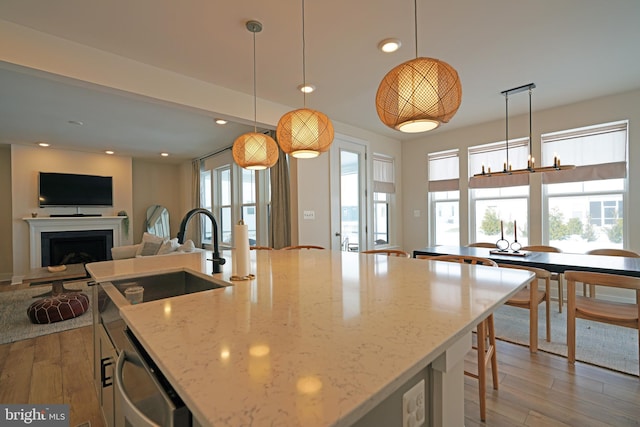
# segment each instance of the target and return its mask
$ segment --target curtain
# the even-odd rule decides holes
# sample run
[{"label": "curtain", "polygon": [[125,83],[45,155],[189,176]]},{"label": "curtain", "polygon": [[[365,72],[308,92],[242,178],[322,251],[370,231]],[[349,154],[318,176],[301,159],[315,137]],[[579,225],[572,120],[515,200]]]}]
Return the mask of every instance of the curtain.
[{"label": "curtain", "polygon": [[394,164],[394,160],[392,158],[378,154],[374,154],[373,161],[373,180],[374,192],[385,193],[391,194],[395,193]]},{"label": "curtain", "polygon": [[[490,171],[496,172],[500,172],[512,165],[514,169],[523,169],[528,165],[529,149],[529,142],[527,138],[509,141],[507,154],[507,146],[506,142],[493,143],[469,148],[469,188],[493,188],[528,185],[530,173],[498,174],[488,176]],[[484,168],[487,173],[485,176],[478,176]]]},{"label": "curtain", "polygon": [[[291,245],[291,223],[290,200],[290,183],[288,159],[285,153],[278,146],[279,154],[278,161],[274,166],[270,168],[271,201],[270,229],[271,233],[270,238],[271,246],[277,249]],[[271,136],[275,139],[275,132],[271,132]]]},{"label": "curtain", "polygon": [[628,121],[613,123],[589,127],[581,129],[551,133],[542,135],[542,156],[545,164],[550,165],[554,163],[554,159],[566,165],[575,165],[575,169],[557,171],[543,174],[543,183],[548,184],[597,180],[627,178],[627,153],[628,137],[627,133]]},{"label": "curtain", "polygon": [[457,149],[441,152],[428,154],[428,169],[429,191],[454,191],[459,190],[459,154]]},{"label": "curtain", "polygon": [[[202,160],[197,159],[192,161],[192,208],[197,208],[201,207],[200,192],[201,161]],[[191,220],[189,232],[190,237],[196,247],[202,247],[202,230],[203,228],[202,221],[209,219],[200,214],[197,221]]]}]

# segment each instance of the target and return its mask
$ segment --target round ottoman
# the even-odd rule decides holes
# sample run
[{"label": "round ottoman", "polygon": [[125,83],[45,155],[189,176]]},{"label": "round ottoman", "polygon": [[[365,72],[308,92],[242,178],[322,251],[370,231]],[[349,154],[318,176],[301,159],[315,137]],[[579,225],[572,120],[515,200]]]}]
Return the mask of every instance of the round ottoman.
[{"label": "round ottoman", "polygon": [[27,314],[31,322],[35,324],[45,324],[57,322],[77,317],[81,315],[87,311],[89,306],[89,300],[87,295],[83,293],[71,293],[67,294],[61,294],[45,298],[38,300],[31,304],[27,310]]}]

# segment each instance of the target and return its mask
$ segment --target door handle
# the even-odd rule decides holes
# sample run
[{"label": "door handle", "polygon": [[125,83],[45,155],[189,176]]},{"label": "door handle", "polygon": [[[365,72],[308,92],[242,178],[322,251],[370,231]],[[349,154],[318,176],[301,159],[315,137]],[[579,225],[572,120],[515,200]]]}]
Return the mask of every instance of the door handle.
[{"label": "door handle", "polygon": [[341,235],[341,233],[340,232],[336,232],[335,235],[336,237],[340,237]]},{"label": "door handle", "polygon": [[113,365],[113,359],[110,357],[105,357],[107,358],[102,358],[100,362],[101,368],[101,383],[103,388],[105,388],[113,385],[113,381],[112,383],[113,378],[111,377],[107,377],[106,372],[106,368]]}]

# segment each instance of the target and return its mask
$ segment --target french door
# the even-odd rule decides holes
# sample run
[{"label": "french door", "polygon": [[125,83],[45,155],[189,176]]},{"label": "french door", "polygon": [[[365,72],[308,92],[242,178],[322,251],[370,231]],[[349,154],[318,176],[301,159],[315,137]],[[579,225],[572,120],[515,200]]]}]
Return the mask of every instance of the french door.
[{"label": "french door", "polygon": [[330,163],[331,177],[331,228],[332,232],[331,245],[331,250],[356,251],[364,250],[367,244],[367,227],[366,150],[366,144],[336,138],[332,146]]}]

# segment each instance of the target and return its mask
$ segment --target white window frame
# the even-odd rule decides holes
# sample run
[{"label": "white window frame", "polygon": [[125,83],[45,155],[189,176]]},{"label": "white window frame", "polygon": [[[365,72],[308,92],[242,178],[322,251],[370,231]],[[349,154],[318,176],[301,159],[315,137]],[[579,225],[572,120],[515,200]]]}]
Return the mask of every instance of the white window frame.
[{"label": "white window frame", "polygon": [[[428,206],[428,213],[429,245],[436,245],[437,232],[436,221],[438,208],[437,207],[439,203],[446,203],[457,202],[458,206],[458,228],[460,231],[460,196],[459,181],[460,177],[459,168],[459,149],[449,150],[431,153],[427,154],[427,173],[429,184],[427,200]],[[458,164],[452,168],[451,173],[445,173],[440,176],[435,172],[431,166],[433,161],[452,159]],[[445,195],[445,198],[438,198],[435,194]],[[458,235],[459,240],[462,238],[459,230]]]},{"label": "white window frame", "polygon": [[[254,197],[255,203],[243,204],[242,192],[243,180],[242,170],[232,159],[230,149],[204,161],[203,170],[200,175],[209,173],[211,177],[211,199],[213,203],[211,210],[219,224],[220,239],[222,239],[222,228],[221,208],[226,207],[231,207],[231,223],[236,224],[242,219],[243,206],[256,206],[256,245],[269,246],[270,224],[269,216],[270,194],[269,170],[251,171],[255,176],[255,193]],[[230,170],[231,180],[231,204],[223,206],[221,201],[220,180],[220,173],[225,170]],[[203,241],[206,248],[211,248],[211,240],[204,240],[203,234]],[[226,248],[227,244],[220,246]],[[201,183],[201,192],[203,191]]]},{"label": "white window frame", "polygon": [[[394,220],[395,194],[395,158],[379,153],[373,153],[373,164],[372,168],[373,180],[373,190],[374,194],[372,198],[373,209],[372,212],[372,243],[374,248],[381,248],[393,246],[393,242],[396,240],[394,234],[392,225]],[[381,244],[377,244],[375,235],[377,222],[376,220],[378,205],[385,205],[386,211],[387,243]],[[385,200],[378,200],[378,195],[383,195]]]},{"label": "white window frame", "polygon": [[[526,199],[526,229],[527,241],[531,233],[531,190],[528,174],[496,175],[490,177],[474,176],[482,172],[482,167],[477,165],[478,161],[473,161],[471,157],[478,153],[488,153],[487,158],[494,158],[493,167],[489,161],[480,163],[485,167],[486,174],[490,173],[489,166],[494,173],[496,166],[499,172],[508,169],[519,169],[524,167],[525,159],[529,157],[530,150],[529,145],[529,138],[520,138],[509,141],[508,147],[510,159],[507,163],[506,155],[507,141],[476,145],[468,148],[468,163],[470,180],[469,191],[469,223],[468,238],[470,242],[476,242],[478,225],[476,220],[477,214],[477,202],[488,200],[507,200]],[[482,191],[488,188],[501,190],[508,187],[527,188],[526,194],[498,196],[481,196]],[[505,234],[505,239],[512,243],[513,235],[508,238]],[[502,161],[495,161],[496,157],[502,158]],[[504,151],[504,156],[499,152]],[[517,161],[513,165],[513,160]],[[508,193],[508,190],[503,190]]]},{"label": "white window frame", "polygon": [[[557,153],[545,149],[545,142],[586,136],[592,134],[605,133],[608,131],[622,131],[626,132],[626,140],[624,150],[624,154],[626,165],[626,171],[622,190],[606,191],[590,191],[558,193],[549,194],[549,186],[554,184],[542,184],[542,206],[543,210],[542,239],[544,243],[548,245],[550,241],[549,229],[550,207],[550,199],[582,196],[616,196],[622,198],[623,209],[623,240],[622,245],[624,249],[628,248],[629,240],[629,221],[624,219],[629,217],[629,175],[628,171],[629,135],[629,124],[627,120],[613,122],[545,134],[541,135],[542,155],[543,160],[547,163],[553,163],[553,157],[557,157]],[[570,156],[561,155],[562,164],[567,164],[572,163]],[[612,178],[607,176],[608,172],[604,171],[604,178]],[[586,166],[593,166],[597,168],[599,164]],[[574,181],[577,182],[590,182],[588,181]],[[583,165],[577,165],[578,168]]]}]

